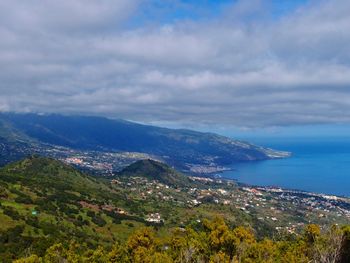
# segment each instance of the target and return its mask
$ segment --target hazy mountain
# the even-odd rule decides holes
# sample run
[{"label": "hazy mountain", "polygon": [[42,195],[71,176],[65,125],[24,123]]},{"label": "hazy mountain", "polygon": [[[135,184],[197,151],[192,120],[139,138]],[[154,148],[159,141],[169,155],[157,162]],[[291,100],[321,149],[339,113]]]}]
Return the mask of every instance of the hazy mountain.
[{"label": "hazy mountain", "polygon": [[261,160],[287,157],[288,153],[273,150],[253,145],[249,143],[231,139],[226,137],[211,133],[204,133],[190,130],[161,128],[153,126],[143,125],[127,121],[110,119],[99,117],[53,115],[22,114],[4,113],[0,115],[0,138],[13,141],[36,142],[51,144],[84,150],[113,151],[131,151],[142,152],[160,156],[169,163],[183,168],[186,163],[197,164],[208,164],[213,163],[222,165],[229,164],[239,161],[246,161]]}]

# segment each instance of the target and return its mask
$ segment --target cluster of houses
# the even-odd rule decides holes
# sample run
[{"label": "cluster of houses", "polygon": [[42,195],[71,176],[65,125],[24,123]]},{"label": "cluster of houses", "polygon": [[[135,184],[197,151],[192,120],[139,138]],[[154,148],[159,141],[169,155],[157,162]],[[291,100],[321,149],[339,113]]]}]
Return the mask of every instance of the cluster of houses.
[{"label": "cluster of houses", "polygon": [[92,210],[96,212],[97,212],[101,210],[107,211],[109,212],[113,212],[119,214],[123,214],[127,215],[128,213],[124,209],[113,206],[115,205],[107,204],[101,205],[87,202],[85,201],[79,201],[79,204],[84,208],[89,208],[87,209]]},{"label": "cluster of houses", "polygon": [[162,219],[160,214],[158,213],[152,213],[148,215],[145,220],[148,222],[152,223],[156,223],[158,224],[163,222],[163,219]]},{"label": "cluster of houses", "polygon": [[275,193],[276,199],[280,201],[287,201],[296,206],[304,208],[309,211],[318,212],[318,217],[327,217],[327,213],[334,212],[339,216],[344,216],[350,219],[350,203],[349,199],[337,197],[337,196],[326,195],[322,194],[305,192],[293,190],[283,190],[279,188],[260,188],[261,190],[266,192]]},{"label": "cluster of houses", "polygon": [[[112,183],[118,184],[122,187],[127,187],[134,196],[144,199],[148,199],[173,202],[176,205],[186,206],[190,208],[198,206],[204,203],[210,203],[235,207],[248,214],[253,213],[262,215],[258,219],[275,225],[277,230],[285,230],[291,233],[308,221],[317,218],[327,220],[336,216],[346,217],[350,220],[350,203],[348,199],[343,199],[336,197],[282,189],[273,187],[240,187],[228,181],[202,177],[190,177],[192,181],[198,181],[204,183],[204,186],[193,187],[189,188],[173,188],[167,185],[141,177],[132,177],[124,181],[112,180]],[[145,221],[156,223],[162,222],[159,211],[155,211],[146,217]],[[293,219],[288,218],[288,215],[293,215]]]}]

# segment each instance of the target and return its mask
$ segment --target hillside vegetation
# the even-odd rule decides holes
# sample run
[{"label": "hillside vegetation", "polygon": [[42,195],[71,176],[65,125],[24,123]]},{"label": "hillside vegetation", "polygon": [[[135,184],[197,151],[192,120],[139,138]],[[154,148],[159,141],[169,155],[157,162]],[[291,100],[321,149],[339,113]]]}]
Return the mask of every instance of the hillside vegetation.
[{"label": "hillside vegetation", "polygon": [[147,178],[151,180],[155,180],[167,185],[176,186],[189,186],[190,182],[188,178],[184,175],[178,172],[171,168],[167,165],[158,161],[148,159],[146,160],[141,160],[134,163],[123,169],[118,175],[121,177],[139,176]]},{"label": "hillside vegetation", "polygon": [[32,262],[109,262],[132,263],[152,263],[191,262],[229,263],[234,262],[251,263],[256,262],[261,263],[265,262],[302,263],[313,262],[322,263],[331,262],[348,263],[350,259],[350,227],[341,229],[337,227],[330,228],[327,233],[322,233],[317,225],[309,225],[301,236],[293,240],[287,240],[274,241],[267,239],[257,241],[251,229],[240,227],[230,229],[221,218],[217,218],[212,221],[205,220],[199,229],[188,228],[184,229],[177,229],[168,235],[166,239],[157,238],[156,233],[152,228],[143,228],[131,235],[125,243],[117,243],[106,249],[101,246],[96,249],[90,249],[84,245],[78,244],[74,241],[56,244],[47,249],[43,257],[33,254],[25,258],[16,261],[17,263]]},{"label": "hillside vegetation", "polygon": [[[243,262],[348,262],[349,227],[331,227],[333,221],[342,225],[348,222],[345,217],[339,218],[337,210],[319,219],[317,212],[312,213],[306,207],[304,216],[302,207],[281,202],[274,209],[278,195],[267,193],[263,194],[265,205],[242,209],[238,208],[244,203],[257,198],[231,182],[215,181],[204,178],[185,177],[165,164],[150,160],[138,161],[122,171],[120,175],[111,180],[94,178],[54,159],[33,156],[0,168],[0,262],[11,262],[20,258],[19,262],[229,262],[233,260]],[[322,230],[316,225],[308,226],[293,233],[276,231],[276,226],[285,224],[289,228],[291,223],[305,222],[315,220],[322,225]],[[267,218],[278,217],[280,221],[260,220],[261,215]],[[346,207],[348,203],[345,199],[339,203],[341,207]],[[276,211],[278,207],[283,208],[283,214]]]}]

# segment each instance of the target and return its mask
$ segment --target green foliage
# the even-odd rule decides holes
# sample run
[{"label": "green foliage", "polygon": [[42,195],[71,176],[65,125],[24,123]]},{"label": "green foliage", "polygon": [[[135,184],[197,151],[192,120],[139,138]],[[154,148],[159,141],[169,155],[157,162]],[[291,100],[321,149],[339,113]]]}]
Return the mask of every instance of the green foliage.
[{"label": "green foliage", "polygon": [[[247,263],[272,263],[330,262],[346,263],[348,258],[349,227],[342,228],[334,227],[323,233],[318,231],[318,227],[314,225],[307,226],[304,235],[294,240],[288,240],[273,241],[268,239],[256,240],[251,230],[243,227],[229,228],[222,219],[217,218],[211,221],[204,221],[203,230],[195,232],[192,228],[182,229],[175,229],[167,238],[159,238],[153,229],[148,227],[140,229],[130,236],[125,243],[116,243],[110,248],[98,246],[94,249],[87,249],[84,244],[73,242],[64,244],[60,243],[55,244],[48,248],[42,256],[34,254],[28,257],[17,260],[16,263],[63,262],[89,262],[102,263],[106,262],[137,263],[197,262],[224,263],[238,262]],[[305,242],[305,238],[310,234],[314,237],[311,243]],[[339,236],[340,243],[335,242],[334,236]]]},{"label": "green foliage", "polygon": [[313,243],[314,243],[319,236],[321,231],[319,226],[314,224],[311,224],[306,227],[304,235],[305,237],[306,242]]},{"label": "green foliage", "polygon": [[15,262],[13,263],[41,263],[44,261],[36,255],[33,255],[29,256],[29,257],[13,261]]},{"label": "green foliage", "polygon": [[94,215],[96,216],[92,217],[92,222],[93,222],[97,225],[101,227],[104,227],[102,226],[106,225],[106,221],[100,216],[98,215]]},{"label": "green foliage", "polygon": [[341,246],[340,262],[343,263],[350,262],[350,226],[347,226],[343,228],[343,233],[344,233]]},{"label": "green foliage", "polygon": [[139,176],[147,178],[151,180],[156,180],[164,184],[175,186],[185,186],[189,184],[188,178],[184,175],[176,171],[165,164],[154,160],[142,160],[138,161],[123,169],[118,175],[123,177],[132,176]]},{"label": "green foliage", "polygon": [[[37,262],[153,262],[259,262],[263,263],[282,262],[350,262],[350,227],[341,228],[336,226],[326,229],[314,224],[306,226],[302,235],[281,235],[272,240],[271,235],[265,235],[272,227],[252,220],[252,216],[238,212],[233,207],[220,205],[204,204],[199,207],[187,207],[184,190],[164,187],[163,194],[172,193],[176,202],[159,201],[155,195],[146,200],[140,199],[141,187],[129,192],[117,185],[113,186],[84,175],[68,166],[50,159],[33,157],[0,169],[0,190],[4,190],[1,194],[0,215],[6,226],[0,230],[0,262]],[[158,211],[166,223],[147,228],[146,215]],[[162,170],[152,163],[151,169]],[[217,213],[223,217],[214,217]]]},{"label": "green foliage", "polygon": [[8,216],[14,220],[19,220],[23,218],[14,208],[10,207],[8,207],[4,206],[3,209],[3,213]]}]

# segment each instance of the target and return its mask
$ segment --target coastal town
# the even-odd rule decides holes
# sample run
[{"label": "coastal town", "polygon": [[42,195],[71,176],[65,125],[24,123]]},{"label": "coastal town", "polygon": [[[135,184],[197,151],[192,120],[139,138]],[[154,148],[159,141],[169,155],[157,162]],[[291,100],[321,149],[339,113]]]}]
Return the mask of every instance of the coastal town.
[{"label": "coastal town", "polygon": [[[128,198],[141,200],[155,203],[160,201],[173,207],[179,207],[185,209],[194,210],[199,209],[203,206],[217,207],[221,209],[227,209],[233,213],[242,213],[249,217],[256,217],[259,221],[273,228],[278,232],[286,232],[291,234],[300,232],[308,224],[312,222],[317,222],[323,226],[335,224],[350,224],[350,199],[322,194],[291,190],[274,187],[257,187],[242,185],[230,180],[190,176],[190,180],[197,186],[193,187],[174,187],[141,177],[137,177],[114,179],[111,182],[115,187],[125,189],[128,193]],[[163,211],[161,205],[151,205],[152,209],[145,214],[145,220],[149,222],[162,223],[168,223],[171,217]],[[202,218],[194,218],[200,221]],[[154,207],[159,207],[159,209],[154,209]]]},{"label": "coastal town", "polygon": [[[74,149],[66,147],[48,144],[34,143],[25,143],[18,145],[11,146],[12,148],[8,149],[9,145],[0,141],[0,154],[6,154],[7,157],[2,160],[5,164],[11,161],[11,156],[15,160],[21,159],[31,155],[47,156],[61,161],[65,163],[73,166],[88,173],[100,176],[109,176],[136,161],[143,159],[160,159],[148,154],[136,152],[114,151],[103,151],[81,150]],[[15,151],[11,149],[15,147]]]},{"label": "coastal town", "polygon": [[[101,151],[81,150],[56,145],[37,143],[20,143],[13,145],[9,145],[6,143],[2,143],[0,137],[0,154],[5,156],[0,162],[4,164],[35,154],[41,156],[47,156],[64,162],[86,172],[88,172],[97,176],[102,176],[106,177],[111,176],[125,167],[138,160],[146,159],[150,159],[162,161],[167,160],[168,156],[158,156],[140,152],[116,151],[109,151],[105,150]],[[207,164],[197,164],[187,163],[181,169],[182,172],[208,176],[230,170],[230,168],[219,165],[209,159]]]},{"label": "coastal town", "polygon": [[[115,187],[127,192],[130,198],[154,202],[142,216],[144,221],[156,224],[167,223],[170,218],[163,211],[154,209],[156,203],[160,200],[166,205],[189,209],[196,209],[206,205],[215,206],[222,206],[251,217],[255,216],[259,221],[271,226],[277,231],[286,231],[290,233],[298,232],[307,224],[311,222],[317,222],[321,225],[340,224],[350,224],[350,202],[349,198],[335,196],[323,194],[284,189],[276,187],[257,187],[240,184],[234,181],[221,178],[219,173],[228,169],[214,164],[204,165],[196,165],[188,164],[188,169],[191,173],[189,179],[196,186],[181,187],[177,188],[141,177],[133,177],[123,180],[116,177],[117,173],[125,167],[138,160],[146,159],[161,160],[159,157],[137,152],[112,152],[75,150],[65,147],[49,145],[43,146],[39,145],[32,145],[28,149],[22,147],[23,154],[30,152],[51,157],[60,160],[81,170],[97,176],[104,177],[112,182]],[[122,207],[115,207],[114,212],[118,214],[122,213],[133,215],[133,213]],[[86,205],[81,204],[84,208]]]}]

